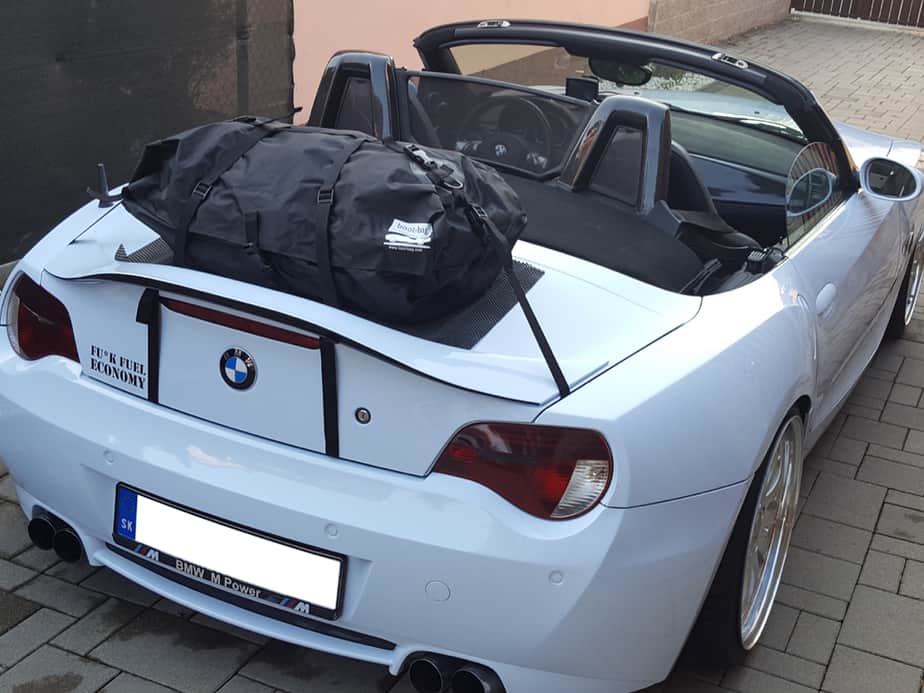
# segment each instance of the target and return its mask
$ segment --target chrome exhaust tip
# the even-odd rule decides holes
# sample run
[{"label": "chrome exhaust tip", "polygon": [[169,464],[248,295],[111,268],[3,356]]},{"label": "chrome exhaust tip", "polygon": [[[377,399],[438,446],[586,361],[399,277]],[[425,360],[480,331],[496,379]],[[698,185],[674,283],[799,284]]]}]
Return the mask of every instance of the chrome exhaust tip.
[{"label": "chrome exhaust tip", "polygon": [[414,660],[411,664],[408,671],[409,680],[416,693],[444,693],[448,690],[455,666],[451,660],[435,655],[424,655]]},{"label": "chrome exhaust tip", "polygon": [[477,664],[467,664],[456,671],[453,675],[451,681],[451,687],[452,693],[504,693],[504,688],[497,674],[492,670]]},{"label": "chrome exhaust tip", "polygon": [[83,549],[82,544],[77,534],[71,528],[65,528],[56,532],[54,536],[53,547],[55,552],[60,559],[69,563],[75,563],[79,561],[83,554]]},{"label": "chrome exhaust tip", "polygon": [[43,550],[49,550],[53,548],[54,544],[54,539],[57,529],[50,517],[44,514],[40,514],[35,516],[28,524],[27,530],[29,538],[36,547]]}]

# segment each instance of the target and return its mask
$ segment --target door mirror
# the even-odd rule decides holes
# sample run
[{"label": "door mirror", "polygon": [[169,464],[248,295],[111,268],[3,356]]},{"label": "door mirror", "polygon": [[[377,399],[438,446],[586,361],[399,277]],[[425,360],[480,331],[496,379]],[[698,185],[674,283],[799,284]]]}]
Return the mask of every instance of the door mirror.
[{"label": "door mirror", "polygon": [[646,66],[593,57],[588,62],[591,72],[596,76],[608,81],[627,86],[641,86],[647,83],[652,77],[652,69]]},{"label": "door mirror", "polygon": [[881,158],[874,158],[866,161],[861,168],[860,175],[861,186],[869,193],[880,197],[898,201],[912,199],[919,193],[921,185],[919,179],[912,170],[902,164],[889,159]]},{"label": "door mirror", "polygon": [[824,205],[832,197],[836,177],[828,171],[822,168],[814,168],[801,175],[792,185],[786,200],[786,212],[788,216],[799,216],[804,215]]}]

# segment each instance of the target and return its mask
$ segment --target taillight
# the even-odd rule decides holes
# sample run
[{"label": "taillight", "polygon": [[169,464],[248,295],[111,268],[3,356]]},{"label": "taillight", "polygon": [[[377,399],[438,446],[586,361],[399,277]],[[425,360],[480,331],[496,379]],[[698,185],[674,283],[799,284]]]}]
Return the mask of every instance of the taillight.
[{"label": "taillight", "polygon": [[52,355],[59,355],[79,362],[72,326],[67,310],[61,302],[26,275],[22,275],[13,286],[8,309],[8,332],[13,348],[22,358],[33,360]]},{"label": "taillight", "polygon": [[434,468],[434,472],[458,476],[484,485],[526,512],[545,519],[565,519],[577,516],[589,510],[598,503],[608,488],[612,475],[612,457],[608,444],[601,434],[592,430],[541,425],[498,423],[479,423],[467,427],[457,433],[443,451]]}]

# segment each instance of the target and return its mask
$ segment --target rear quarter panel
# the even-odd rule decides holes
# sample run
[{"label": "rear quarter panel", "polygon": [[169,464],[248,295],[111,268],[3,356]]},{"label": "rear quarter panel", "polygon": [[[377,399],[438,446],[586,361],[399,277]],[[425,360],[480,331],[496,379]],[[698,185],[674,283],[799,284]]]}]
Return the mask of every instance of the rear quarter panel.
[{"label": "rear quarter panel", "polygon": [[769,274],[739,289],[705,298],[696,318],[545,410],[538,418],[539,423],[590,427],[602,431],[613,449],[615,478],[603,502],[610,507],[632,507],[705,492],[748,479],[760,465],[785,414],[803,396],[812,397],[814,385],[814,329],[800,287],[800,279],[790,262],[784,262]]}]

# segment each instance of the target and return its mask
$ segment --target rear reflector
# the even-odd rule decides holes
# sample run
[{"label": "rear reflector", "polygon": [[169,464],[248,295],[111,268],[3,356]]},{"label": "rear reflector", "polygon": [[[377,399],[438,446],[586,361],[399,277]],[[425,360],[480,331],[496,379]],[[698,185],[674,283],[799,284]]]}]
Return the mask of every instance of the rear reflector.
[{"label": "rear reflector", "polygon": [[69,315],[65,307],[60,301],[24,273],[17,280],[12,290],[11,298],[8,308],[8,334],[14,350],[24,359],[35,360],[48,356],[57,355],[79,362],[73,330]]},{"label": "rear reflector", "polygon": [[319,349],[320,343],[318,338],[283,329],[260,322],[190,303],[173,299],[162,299],[162,304],[168,309],[181,314],[233,329],[292,345],[312,349]]},{"label": "rear reflector", "polygon": [[612,475],[612,458],[608,444],[600,433],[592,430],[527,424],[482,423],[469,426],[457,433],[440,455],[433,471],[467,479],[484,485],[526,512],[545,519],[569,519],[586,512],[598,503],[608,488]]}]

